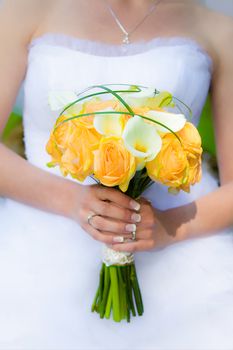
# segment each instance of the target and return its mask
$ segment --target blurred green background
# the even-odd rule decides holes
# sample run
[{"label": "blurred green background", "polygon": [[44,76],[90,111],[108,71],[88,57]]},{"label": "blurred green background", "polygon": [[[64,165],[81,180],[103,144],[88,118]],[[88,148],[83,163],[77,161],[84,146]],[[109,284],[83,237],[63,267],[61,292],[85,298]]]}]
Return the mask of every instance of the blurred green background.
[{"label": "blurred green background", "polygon": [[216,155],[216,148],[214,131],[212,113],[210,98],[211,97],[208,97],[205,104],[200,121],[198,128],[202,138],[202,143],[204,151],[210,153],[210,155],[215,157]]},{"label": "blurred green background", "polygon": [[22,119],[21,115],[13,111],[9,118],[2,135],[2,142],[8,147],[17,153],[24,157],[24,151],[23,134],[23,130]]}]

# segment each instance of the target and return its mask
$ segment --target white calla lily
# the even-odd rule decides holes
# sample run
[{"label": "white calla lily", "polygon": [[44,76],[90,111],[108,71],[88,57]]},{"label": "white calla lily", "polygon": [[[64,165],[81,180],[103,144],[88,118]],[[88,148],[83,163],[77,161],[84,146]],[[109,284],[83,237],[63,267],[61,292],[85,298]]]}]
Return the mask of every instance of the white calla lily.
[{"label": "white calla lily", "polygon": [[101,111],[99,111],[99,113],[104,112],[109,112],[109,114],[102,114],[104,115],[99,114],[94,117],[94,121],[93,124],[98,133],[102,135],[111,136],[121,136],[123,129],[122,116],[117,114],[112,114],[110,113],[116,110],[112,109],[113,108],[108,108]]},{"label": "white calla lily", "polygon": [[155,126],[151,124],[145,122],[142,117],[137,116],[132,117],[134,118],[129,119],[127,123],[123,132],[122,137],[124,141],[125,146],[129,151],[133,155],[137,158],[141,159],[141,163],[140,168],[142,168],[143,160],[146,162],[150,161],[154,159],[161,149],[162,145],[162,141],[160,136],[157,131]]},{"label": "white calla lily", "polygon": [[64,108],[69,104],[76,100],[77,99],[77,95],[74,91],[64,90],[53,90],[49,92],[49,96],[48,97],[50,109],[53,111],[57,111],[58,110]]},{"label": "white calla lily", "polygon": [[[160,111],[152,110],[145,114],[145,116],[151,119],[164,125],[170,129],[174,132],[177,132],[183,128],[186,122],[186,117],[182,114],[178,114]],[[169,133],[170,131],[166,128],[161,125],[157,124],[155,124],[158,131],[165,133]]]},{"label": "white calla lily", "polygon": [[136,92],[124,93],[120,93],[121,97],[125,100],[126,104],[127,102],[130,106],[135,107],[140,107],[146,105],[148,98],[152,98],[155,94],[155,89],[153,88],[146,88],[148,89],[144,89],[139,92],[135,91]]}]

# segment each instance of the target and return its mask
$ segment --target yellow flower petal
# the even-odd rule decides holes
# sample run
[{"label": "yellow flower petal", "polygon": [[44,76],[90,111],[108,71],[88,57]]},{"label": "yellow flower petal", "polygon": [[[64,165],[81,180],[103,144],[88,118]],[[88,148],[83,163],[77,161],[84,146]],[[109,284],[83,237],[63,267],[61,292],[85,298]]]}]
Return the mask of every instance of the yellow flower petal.
[{"label": "yellow flower petal", "polygon": [[134,175],[136,170],[135,162],[135,158],[131,154],[125,147],[122,138],[113,136],[111,137],[103,137],[101,140],[100,145],[98,150],[94,151],[94,175],[103,185],[111,187],[118,186],[124,193],[127,189],[131,179]]}]

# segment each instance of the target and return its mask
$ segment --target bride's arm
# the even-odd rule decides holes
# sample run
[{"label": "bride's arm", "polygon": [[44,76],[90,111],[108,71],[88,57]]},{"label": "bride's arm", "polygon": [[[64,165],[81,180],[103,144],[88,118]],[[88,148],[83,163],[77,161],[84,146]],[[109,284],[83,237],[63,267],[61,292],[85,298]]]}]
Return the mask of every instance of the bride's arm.
[{"label": "bride's arm", "polygon": [[[3,2],[0,7],[0,39],[1,45],[0,68],[1,85],[0,88],[0,130],[2,130],[14,103],[19,87],[24,78],[26,72],[27,58],[27,45],[30,40],[30,37],[36,25],[36,18],[33,9],[29,5],[28,1],[19,1],[9,0]],[[52,176],[32,166],[26,161],[6,148],[4,145],[0,144],[0,195],[13,198],[20,201],[39,207],[59,213],[64,214],[64,207],[61,203],[62,199],[67,202],[67,198],[62,198],[68,195],[68,191],[63,191],[59,188],[63,182],[59,178],[52,182]],[[60,195],[56,197],[50,194],[58,190]],[[41,195],[41,188],[43,188],[43,195]]]},{"label": "bride's arm", "polygon": [[[133,231],[132,224],[139,220],[139,215],[134,212],[139,209],[139,204],[115,189],[104,189],[99,186],[83,186],[60,177],[53,175],[34,166],[8,149],[0,143],[0,196],[8,197],[31,206],[71,218],[78,222],[94,239],[108,243],[112,243],[114,237],[118,234],[126,235],[129,230]],[[31,36],[40,20],[40,11],[43,11],[43,5],[48,3],[34,0],[6,0],[0,7],[0,41],[1,45],[0,66],[0,75],[1,79],[0,92],[0,131],[2,130],[14,103],[20,85],[25,75],[27,67],[27,48]],[[87,224],[87,218],[90,213],[101,215],[92,220],[98,230]]]},{"label": "bride's arm", "polygon": [[232,47],[229,43],[233,40],[233,20],[224,16],[212,13],[211,18],[212,23],[219,23],[217,34],[213,29],[213,25],[209,24],[205,30],[208,31],[209,39],[215,53],[214,60],[214,69],[211,90],[211,97],[213,108],[215,132],[217,147],[217,159],[219,168],[220,186],[217,190],[201,198],[195,202],[196,210],[196,215],[188,221],[188,217],[190,209],[189,206],[175,210],[175,215],[182,215],[182,211],[187,220],[182,229],[184,237],[189,237],[216,232],[229,226],[233,225],[233,158],[232,154],[233,148],[233,52]]},{"label": "bride's arm", "polygon": [[217,147],[217,155],[220,174],[220,180],[221,186],[216,190],[211,193],[200,198],[194,202],[180,207],[164,211],[155,210],[147,201],[141,205],[141,212],[142,220],[140,225],[138,225],[137,232],[138,241],[130,244],[114,245],[114,249],[119,250],[127,250],[131,251],[152,249],[157,247],[161,247],[190,238],[213,234],[223,229],[233,225],[233,116],[233,52],[231,43],[233,36],[233,20],[214,14],[213,22],[218,23],[218,32],[212,30],[213,26],[207,26],[206,31],[210,30],[209,39],[214,49],[215,55],[214,73],[212,83],[211,93],[215,123]]}]

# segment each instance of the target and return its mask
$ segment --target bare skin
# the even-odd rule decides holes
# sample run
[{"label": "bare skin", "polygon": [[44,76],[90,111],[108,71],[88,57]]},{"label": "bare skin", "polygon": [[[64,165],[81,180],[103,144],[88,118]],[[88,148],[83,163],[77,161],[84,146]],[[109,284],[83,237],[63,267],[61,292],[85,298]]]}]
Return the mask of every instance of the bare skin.
[{"label": "bare skin", "polygon": [[[233,121],[232,115],[233,105],[232,97],[233,55],[230,44],[233,34],[233,20],[199,6],[194,0],[162,0],[158,7],[142,26],[132,36],[132,41],[149,40],[154,37],[175,36],[189,37],[197,41],[213,59],[213,77],[211,91],[215,120],[215,125],[220,173],[221,187],[215,191],[191,204],[162,212],[154,208],[144,198],[140,202],[140,209],[134,201],[116,190],[94,186],[81,186],[70,181],[53,175],[35,167],[0,144],[0,195],[11,198],[37,208],[70,218],[78,222],[94,239],[111,244],[118,235],[129,237],[133,227],[128,225],[137,224],[137,242],[113,244],[115,250],[140,251],[163,247],[189,238],[212,234],[233,224],[233,168],[232,155],[233,141],[232,137]],[[0,104],[0,130],[2,130],[14,103],[20,85],[25,75],[27,67],[27,47],[31,39],[48,32],[64,33],[76,37],[109,43],[119,44],[122,39],[122,34],[109,14],[103,1],[89,0],[52,0],[44,2],[37,0],[6,0],[0,8],[0,39],[2,51],[0,59],[0,73],[1,79],[0,100],[5,102]],[[128,28],[132,28],[147,10],[150,0],[108,0]],[[90,212],[97,213],[101,216],[93,218],[92,224],[95,228],[87,224],[87,217]],[[216,33],[216,23],[218,23],[218,30]]]}]

